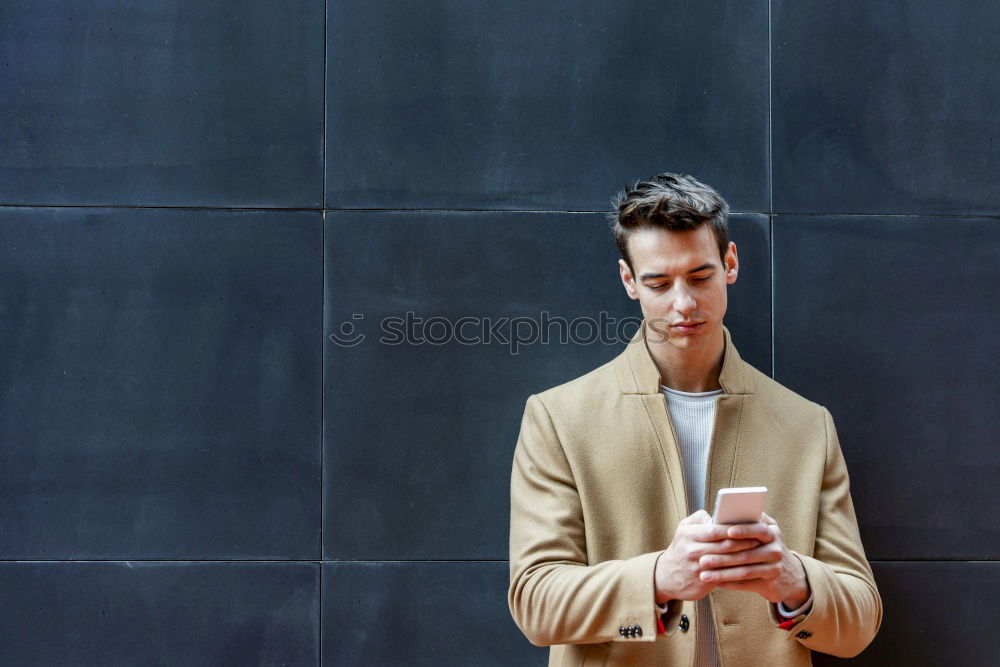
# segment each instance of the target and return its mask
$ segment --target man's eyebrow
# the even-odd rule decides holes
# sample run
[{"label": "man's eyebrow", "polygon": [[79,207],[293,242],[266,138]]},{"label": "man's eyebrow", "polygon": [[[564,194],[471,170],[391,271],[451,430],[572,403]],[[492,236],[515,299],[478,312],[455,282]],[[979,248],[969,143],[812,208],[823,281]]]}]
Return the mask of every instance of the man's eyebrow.
[{"label": "man's eyebrow", "polygon": [[[650,279],[654,279],[668,277],[667,274],[659,273],[645,273],[640,276],[640,281],[645,281]],[[692,269],[688,271],[688,274],[692,274],[715,267],[714,263],[709,262]]]},{"label": "man's eyebrow", "polygon": [[709,262],[690,270],[688,274],[696,273],[711,268],[715,268],[715,264],[710,262]]}]

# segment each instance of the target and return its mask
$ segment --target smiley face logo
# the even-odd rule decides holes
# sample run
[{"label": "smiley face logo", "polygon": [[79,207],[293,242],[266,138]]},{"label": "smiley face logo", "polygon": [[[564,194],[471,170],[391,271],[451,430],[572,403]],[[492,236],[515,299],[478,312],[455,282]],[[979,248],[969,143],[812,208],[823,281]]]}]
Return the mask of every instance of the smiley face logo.
[{"label": "smiley face logo", "polygon": [[[366,337],[364,334],[356,332],[355,324],[351,321],[343,321],[339,327],[339,331],[329,334],[330,341],[341,347],[353,347],[364,341]],[[356,313],[352,315],[352,320],[360,321],[364,319],[364,315]]]}]

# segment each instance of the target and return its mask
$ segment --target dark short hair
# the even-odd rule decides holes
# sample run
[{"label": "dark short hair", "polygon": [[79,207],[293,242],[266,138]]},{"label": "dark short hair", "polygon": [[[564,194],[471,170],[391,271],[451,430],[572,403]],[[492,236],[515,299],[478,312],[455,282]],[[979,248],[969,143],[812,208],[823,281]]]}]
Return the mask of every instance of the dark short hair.
[{"label": "dark short hair", "polygon": [[701,225],[708,224],[714,234],[723,262],[729,242],[727,217],[729,212],[728,204],[713,188],[688,175],[665,172],[644,181],[637,181],[634,186],[627,185],[612,198],[612,210],[608,217],[620,253],[631,269],[632,264],[628,251],[627,239],[632,232],[649,227],[659,227],[672,231],[683,231],[695,229]]}]

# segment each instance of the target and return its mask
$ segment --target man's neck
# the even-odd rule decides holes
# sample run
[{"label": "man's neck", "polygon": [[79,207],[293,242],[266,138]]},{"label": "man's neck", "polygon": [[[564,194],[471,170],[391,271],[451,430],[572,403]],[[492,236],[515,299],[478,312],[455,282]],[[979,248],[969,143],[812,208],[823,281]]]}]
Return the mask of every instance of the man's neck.
[{"label": "man's neck", "polygon": [[701,392],[712,391],[722,388],[719,381],[723,360],[725,347],[723,334],[720,329],[717,339],[699,348],[689,349],[679,349],[667,343],[656,340],[650,345],[647,331],[647,348],[660,374],[661,384],[674,389],[687,392]]}]

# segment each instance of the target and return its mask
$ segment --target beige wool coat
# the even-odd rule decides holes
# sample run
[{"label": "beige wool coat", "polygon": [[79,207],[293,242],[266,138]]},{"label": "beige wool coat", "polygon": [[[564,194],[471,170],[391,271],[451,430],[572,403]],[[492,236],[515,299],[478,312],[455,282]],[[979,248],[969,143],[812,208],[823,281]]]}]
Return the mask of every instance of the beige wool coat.
[{"label": "beige wool coat", "polygon": [[[655,559],[671,542],[678,523],[694,511],[687,507],[680,455],[656,367],[647,349],[644,324],[617,358],[583,376],[528,398],[513,461],[511,484],[509,608],[516,623],[533,644],[552,646],[548,665],[691,665],[698,623],[694,603],[672,601],[666,634],[657,635],[653,584]],[[726,329],[725,352],[706,474],[705,509],[711,514],[718,488],[761,485],[769,488],[765,511],[778,522],[784,541],[803,563],[813,595],[813,607],[790,631],[778,628],[773,606],[757,594],[717,589],[709,594],[720,662],[724,667],[809,665],[811,650],[842,656],[856,655],[871,642],[881,622],[882,605],[860,538],[850,493],[848,474],[829,411],[795,394],[741,360]],[[620,627],[641,627],[641,637],[621,637]],[[691,620],[687,631],[677,629],[682,613]]]}]

